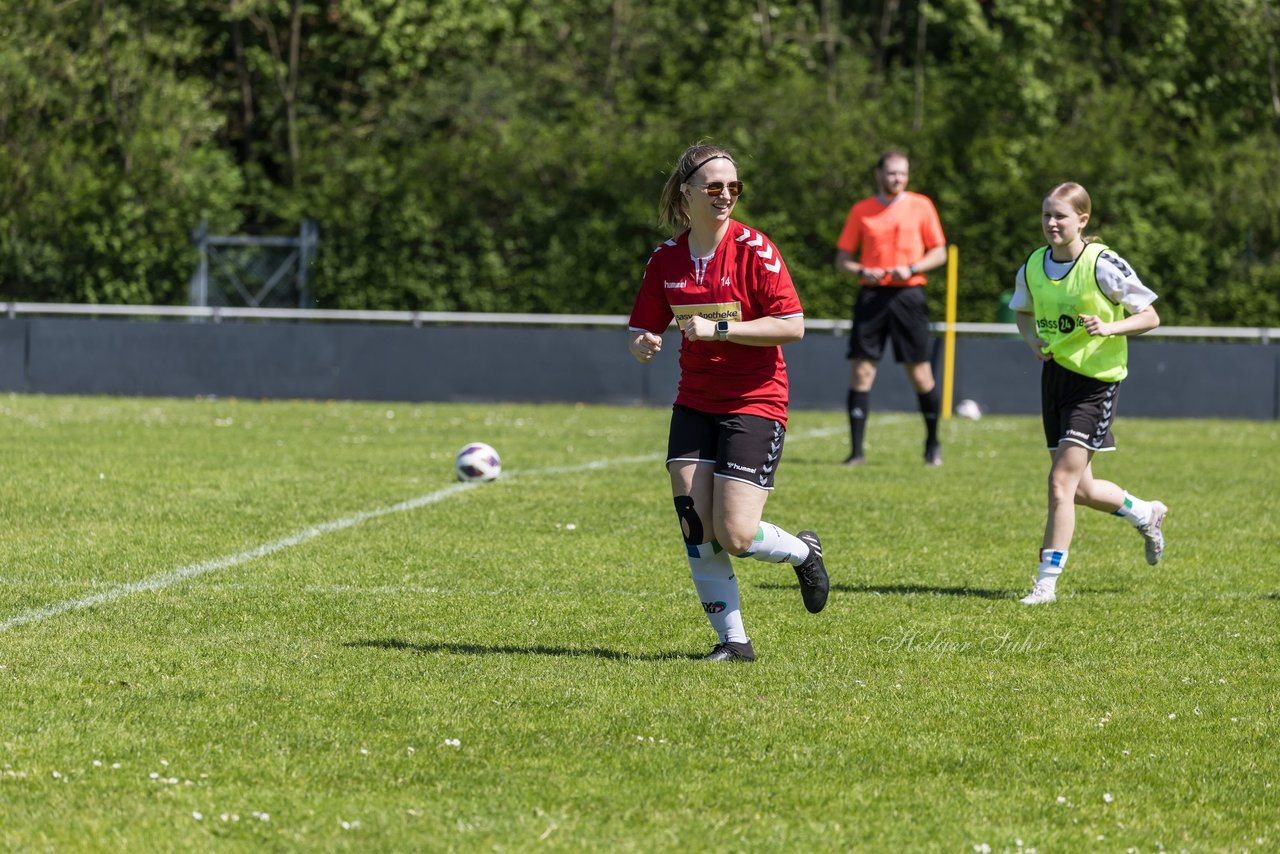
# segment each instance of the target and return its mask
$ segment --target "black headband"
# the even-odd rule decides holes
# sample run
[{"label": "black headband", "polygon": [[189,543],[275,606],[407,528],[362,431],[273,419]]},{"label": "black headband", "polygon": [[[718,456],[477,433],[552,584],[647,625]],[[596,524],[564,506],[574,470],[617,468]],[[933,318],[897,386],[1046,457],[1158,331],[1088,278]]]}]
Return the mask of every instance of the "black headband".
[{"label": "black headband", "polygon": [[682,182],[687,182],[689,178],[703,166],[712,160],[717,159],[727,159],[733,162],[732,158],[725,154],[715,154],[708,157],[686,172],[682,179]]}]

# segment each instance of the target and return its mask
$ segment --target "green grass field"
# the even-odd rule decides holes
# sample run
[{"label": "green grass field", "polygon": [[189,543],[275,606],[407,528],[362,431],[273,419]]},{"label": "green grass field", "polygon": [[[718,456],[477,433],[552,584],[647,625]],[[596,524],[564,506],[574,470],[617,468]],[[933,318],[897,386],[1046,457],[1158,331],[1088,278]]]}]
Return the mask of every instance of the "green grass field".
[{"label": "green grass field", "polygon": [[[662,464],[667,411],[575,406],[480,406],[115,399],[0,396],[0,849],[21,851],[354,850],[916,851],[1254,851],[1280,846],[1280,559],[1277,423],[1119,419],[1120,452],[1099,459],[1096,474],[1170,505],[1167,558],[1156,571],[1144,564],[1141,539],[1124,521],[1083,510],[1057,604],[1030,610],[1015,601],[1029,589],[1043,524],[1047,458],[1036,418],[995,417],[944,424],[945,468],[922,467],[917,416],[876,415],[865,468],[841,468],[847,441],[840,413],[795,412],[768,519],[793,531],[810,526],[821,533],[834,591],[822,615],[804,611],[790,567],[737,560],[746,624],[761,659],[750,666],[699,662],[715,640],[694,595]],[[504,453],[505,477],[492,485],[453,484],[452,452],[478,438]]]}]

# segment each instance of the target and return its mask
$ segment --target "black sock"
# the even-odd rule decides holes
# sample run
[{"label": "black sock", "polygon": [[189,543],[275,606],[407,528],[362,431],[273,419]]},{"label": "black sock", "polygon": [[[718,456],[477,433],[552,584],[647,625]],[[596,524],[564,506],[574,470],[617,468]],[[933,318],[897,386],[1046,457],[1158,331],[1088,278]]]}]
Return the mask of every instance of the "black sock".
[{"label": "black sock", "polygon": [[859,392],[849,388],[847,395],[847,409],[850,425],[852,452],[853,457],[863,457],[863,443],[867,420],[869,416],[869,392]]},{"label": "black sock", "polygon": [[936,384],[929,392],[917,394],[920,410],[925,420],[926,430],[926,442],[930,447],[938,444],[937,434],[940,405],[938,390]]}]

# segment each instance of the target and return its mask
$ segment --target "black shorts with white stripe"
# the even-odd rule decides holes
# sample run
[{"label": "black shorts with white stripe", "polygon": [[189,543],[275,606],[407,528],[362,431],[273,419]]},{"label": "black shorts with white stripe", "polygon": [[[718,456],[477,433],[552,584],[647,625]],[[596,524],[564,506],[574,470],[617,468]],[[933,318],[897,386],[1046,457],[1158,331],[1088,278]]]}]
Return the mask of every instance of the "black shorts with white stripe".
[{"label": "black shorts with white stripe", "polygon": [[1115,417],[1120,383],[1100,380],[1077,374],[1050,360],[1043,365],[1041,387],[1043,428],[1048,449],[1054,452],[1062,442],[1074,443],[1093,451],[1111,451],[1117,448],[1111,427]]},{"label": "black shorts with white stripe", "polygon": [[764,417],[746,414],[720,414],[706,413],[681,405],[674,405],[669,434],[667,464],[677,460],[715,463],[715,476],[741,481],[765,490],[772,490],[785,439],[785,429],[781,423]]}]

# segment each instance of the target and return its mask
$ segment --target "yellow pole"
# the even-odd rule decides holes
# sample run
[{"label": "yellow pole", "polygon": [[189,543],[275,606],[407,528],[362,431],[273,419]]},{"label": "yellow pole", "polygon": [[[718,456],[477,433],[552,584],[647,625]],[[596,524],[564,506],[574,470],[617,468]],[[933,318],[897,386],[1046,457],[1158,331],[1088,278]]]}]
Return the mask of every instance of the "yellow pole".
[{"label": "yellow pole", "polygon": [[958,248],[953,244],[948,247],[946,313],[944,337],[944,370],[941,406],[943,419],[951,419],[952,407],[954,372],[955,330],[957,307]]}]

